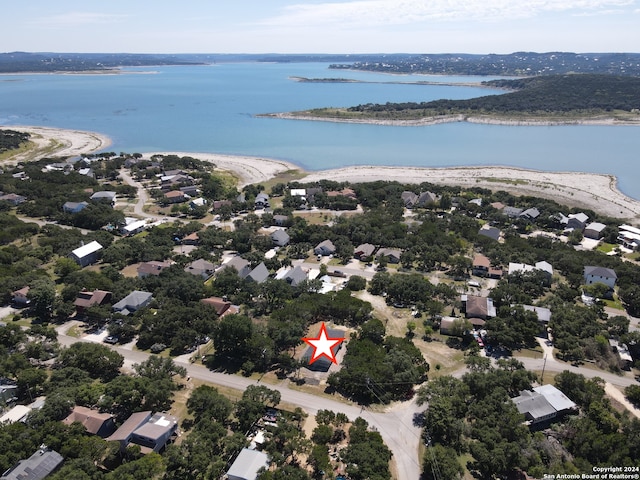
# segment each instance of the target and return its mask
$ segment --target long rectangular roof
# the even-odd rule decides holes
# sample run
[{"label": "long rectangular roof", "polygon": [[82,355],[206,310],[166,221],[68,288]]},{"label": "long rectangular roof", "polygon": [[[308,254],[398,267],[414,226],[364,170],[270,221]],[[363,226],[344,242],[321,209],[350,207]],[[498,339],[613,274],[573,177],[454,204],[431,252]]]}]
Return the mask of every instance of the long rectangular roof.
[{"label": "long rectangular roof", "polygon": [[73,255],[78,258],[83,258],[103,248],[101,244],[97,241],[93,241],[76,249],[72,251]]},{"label": "long rectangular roof", "polygon": [[256,450],[252,450],[245,448],[243,448],[227,473],[228,479],[239,480],[256,480],[258,470],[262,467],[267,467],[269,464],[268,456],[264,453]]}]

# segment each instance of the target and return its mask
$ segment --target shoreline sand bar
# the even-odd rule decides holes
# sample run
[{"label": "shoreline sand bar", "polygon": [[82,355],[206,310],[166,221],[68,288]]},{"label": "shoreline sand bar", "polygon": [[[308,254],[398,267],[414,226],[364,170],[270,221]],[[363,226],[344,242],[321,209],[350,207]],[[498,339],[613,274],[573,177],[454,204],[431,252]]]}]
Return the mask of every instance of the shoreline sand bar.
[{"label": "shoreline sand bar", "polygon": [[[504,190],[517,195],[528,195],[552,199],[560,203],[585,209],[590,209],[615,218],[623,218],[636,223],[640,222],[640,201],[628,197],[618,190],[616,177],[612,175],[572,172],[549,172],[499,166],[430,168],[415,167],[354,166],[309,173],[298,181],[311,183],[324,179],[353,183],[383,180],[411,184],[426,182],[437,184],[467,187],[479,187],[495,190]],[[112,144],[109,137],[93,132],[42,127],[20,126],[4,126],[4,128],[32,133],[32,140],[37,146],[36,150],[11,157],[6,162],[28,161],[45,156],[77,156],[103,150]],[[144,153],[148,157],[155,154],[189,156],[214,163],[218,169],[228,171],[237,176],[240,186],[267,181],[285,172],[293,170],[304,171],[290,162],[272,159],[211,153],[179,152]]]}]

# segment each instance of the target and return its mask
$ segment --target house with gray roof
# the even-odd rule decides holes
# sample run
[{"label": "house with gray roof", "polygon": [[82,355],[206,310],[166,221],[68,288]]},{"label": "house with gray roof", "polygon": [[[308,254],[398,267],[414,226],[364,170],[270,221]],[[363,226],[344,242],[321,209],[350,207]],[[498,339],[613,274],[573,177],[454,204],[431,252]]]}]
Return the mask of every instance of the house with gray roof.
[{"label": "house with gray roof", "polygon": [[256,196],[254,203],[255,208],[259,209],[266,208],[270,208],[269,197],[266,193],[262,192],[257,195]]},{"label": "house with gray roof", "polygon": [[290,237],[286,231],[282,229],[277,229],[279,230],[274,231],[270,236],[275,246],[285,246],[289,243],[290,239]]},{"label": "house with gray roof", "polygon": [[359,259],[363,257],[371,257],[374,253],[376,248],[375,245],[373,245],[369,243],[365,243],[356,247],[354,251],[354,257]]},{"label": "house with gray roof", "polygon": [[408,208],[413,208],[416,204],[418,200],[418,195],[415,193],[411,191],[404,191],[401,195],[401,199],[403,202],[405,207]]},{"label": "house with gray roof", "polygon": [[585,228],[583,233],[584,237],[596,240],[600,239],[604,236],[603,232],[607,225],[597,222],[590,222]]},{"label": "house with gray roof", "polygon": [[335,253],[336,249],[335,245],[331,241],[327,239],[317,245],[314,249],[314,254],[318,255],[327,256]]},{"label": "house with gray roof", "polygon": [[543,307],[528,305],[523,305],[524,310],[534,312],[537,316],[539,323],[546,325],[550,322],[551,318],[551,310],[547,308]]},{"label": "house with gray roof", "polygon": [[262,468],[266,469],[269,465],[269,458],[267,454],[263,452],[246,448],[243,448],[240,452],[227,472],[226,477],[230,480],[255,480],[258,475],[258,471]]},{"label": "house with gray roof", "polygon": [[540,214],[540,212],[537,208],[533,207],[525,210],[518,216],[522,218],[532,221],[538,218]]},{"label": "house with gray roof", "polygon": [[152,293],[135,290],[118,302],[112,306],[112,310],[123,315],[128,315],[136,311],[149,305],[153,299]]},{"label": "house with gray roof", "polygon": [[498,241],[501,233],[499,229],[495,227],[486,224],[482,226],[478,232],[478,235],[483,236],[484,236],[493,240]]},{"label": "house with gray roof", "polygon": [[231,268],[235,269],[239,277],[244,279],[251,271],[250,265],[248,261],[239,256],[235,256],[228,261],[224,266],[226,268]]},{"label": "house with gray roof", "polygon": [[55,471],[64,459],[58,452],[50,449],[43,444],[35,453],[28,458],[20,461],[13,467],[2,474],[0,480],[42,480]]},{"label": "house with gray roof", "polygon": [[108,441],[118,441],[120,444],[120,450],[124,451],[128,445],[133,444],[140,446],[142,453],[158,452],[162,450],[177,431],[178,425],[177,419],[173,416],[166,413],[157,413],[152,415],[152,411],[145,411],[132,414],[113,434],[106,439]]},{"label": "house with gray roof", "polygon": [[209,279],[213,275],[215,271],[215,266],[213,263],[203,259],[197,259],[187,265],[184,269],[185,272],[190,273],[195,276],[199,276],[205,280]]},{"label": "house with gray roof", "polygon": [[96,201],[103,201],[107,203],[112,204],[115,202],[116,194],[116,192],[112,191],[98,191],[100,192],[96,192],[91,195],[90,199]]},{"label": "house with gray roof", "polygon": [[380,248],[375,256],[378,258],[385,257],[388,262],[395,264],[399,263],[401,258],[402,253],[400,249],[384,248]]},{"label": "house with gray roof", "polygon": [[529,390],[522,391],[519,396],[511,399],[519,411],[524,415],[528,424],[534,424],[553,419],[576,409],[576,404],[572,401],[561,391],[552,385],[542,385]]},{"label": "house with gray roof", "polygon": [[308,272],[299,265],[294,268],[288,271],[284,277],[284,280],[288,282],[291,286],[295,287],[304,281],[308,279]]},{"label": "house with gray roof", "polygon": [[585,213],[579,212],[581,213],[572,214],[568,215],[567,220],[567,228],[571,228],[576,229],[583,230],[587,224],[589,218]]},{"label": "house with gray roof", "polygon": [[613,289],[617,280],[617,276],[614,270],[608,268],[596,266],[584,266],[584,279],[586,285],[590,285],[596,283],[602,283],[606,285],[611,289]]},{"label": "house with gray roof", "polygon": [[81,211],[89,205],[86,201],[80,202],[72,202],[68,201],[63,204],[63,211],[66,213],[70,213],[74,214],[79,212]]},{"label": "house with gray roof", "polygon": [[502,209],[502,213],[507,216],[511,218],[516,218],[520,216],[523,212],[523,209],[521,208],[510,206],[506,206]]},{"label": "house with gray roof", "polygon": [[269,271],[263,261],[258,266],[253,269],[245,278],[249,280],[253,281],[259,284],[267,280],[269,276]]}]

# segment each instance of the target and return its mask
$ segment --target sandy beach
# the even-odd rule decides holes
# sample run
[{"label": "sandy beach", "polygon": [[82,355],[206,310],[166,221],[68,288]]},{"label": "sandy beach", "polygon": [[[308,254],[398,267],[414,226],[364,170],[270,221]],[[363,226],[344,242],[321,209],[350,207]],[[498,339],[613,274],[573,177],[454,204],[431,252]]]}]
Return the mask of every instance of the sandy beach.
[{"label": "sandy beach", "polygon": [[[549,172],[499,166],[433,168],[370,166],[355,166],[309,173],[300,182],[314,182],[324,179],[354,183],[382,180],[413,184],[425,182],[436,184],[486,188],[494,190],[505,190],[517,195],[528,195],[552,199],[563,204],[596,211],[602,214],[640,224],[640,202],[623,194],[618,190],[616,177],[610,175],[573,172]],[[7,162],[27,161],[48,156],[75,156],[92,153],[108,148],[112,141],[106,136],[92,132],[58,129],[47,127],[4,126],[0,128],[30,132],[37,149],[12,157]],[[208,153],[186,152],[156,152],[156,154],[175,154],[181,156],[189,156],[214,163],[218,169],[231,172],[238,178],[240,187],[249,184],[265,182],[285,172],[293,170],[302,171],[296,164],[274,159]],[[155,153],[144,153],[145,158]]]}]

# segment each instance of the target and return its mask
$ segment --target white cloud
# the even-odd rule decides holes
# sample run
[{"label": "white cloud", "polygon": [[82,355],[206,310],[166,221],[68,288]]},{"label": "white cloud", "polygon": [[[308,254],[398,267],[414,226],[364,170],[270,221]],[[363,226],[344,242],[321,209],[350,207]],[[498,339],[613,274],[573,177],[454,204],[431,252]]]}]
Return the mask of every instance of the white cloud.
[{"label": "white cloud", "polygon": [[546,13],[594,13],[603,10],[637,4],[637,0],[530,0],[526,1],[518,0],[353,0],[344,2],[337,1],[317,4],[296,4],[285,8],[282,14],[265,20],[261,24],[276,26],[332,25],[355,26],[399,25],[430,21],[487,21],[509,19],[527,18]]},{"label": "white cloud", "polygon": [[88,25],[103,25],[116,23],[122,21],[128,17],[127,15],[99,13],[93,12],[71,12],[67,13],[33,19],[31,23],[39,26],[60,27],[76,27]]}]

